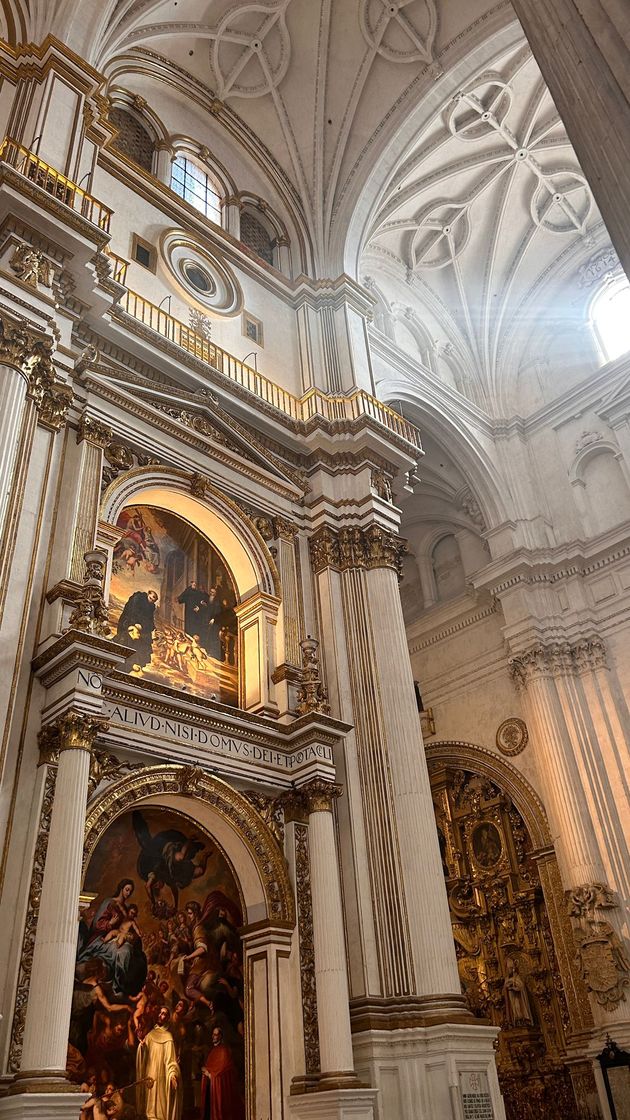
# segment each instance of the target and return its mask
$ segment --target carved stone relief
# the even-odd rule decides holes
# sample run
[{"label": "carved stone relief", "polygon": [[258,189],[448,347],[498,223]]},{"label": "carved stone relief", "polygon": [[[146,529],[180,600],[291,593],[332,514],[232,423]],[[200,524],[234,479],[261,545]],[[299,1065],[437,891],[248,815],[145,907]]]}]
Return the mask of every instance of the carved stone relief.
[{"label": "carved stone relief", "polygon": [[567,905],[573,924],[578,966],[589,991],[598,1004],[608,1010],[615,1010],[626,997],[625,989],[630,983],[630,956],[621,938],[612,925],[603,915],[603,911],[614,911],[618,906],[618,899],[615,893],[603,883],[589,883],[566,892]]}]

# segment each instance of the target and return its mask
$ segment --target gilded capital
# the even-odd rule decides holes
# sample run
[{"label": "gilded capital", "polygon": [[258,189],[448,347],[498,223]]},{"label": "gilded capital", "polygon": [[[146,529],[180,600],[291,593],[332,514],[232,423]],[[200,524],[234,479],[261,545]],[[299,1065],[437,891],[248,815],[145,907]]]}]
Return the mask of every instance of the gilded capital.
[{"label": "gilded capital", "polygon": [[112,441],[113,435],[112,429],[106,424],[94,419],[84,412],[80,418],[77,433],[77,444],[85,441],[93,445],[104,449]]},{"label": "gilded capital", "polygon": [[98,735],[107,731],[109,724],[108,720],[80,711],[70,710],[59,717],[50,724],[46,725],[39,733],[38,738],[40,749],[40,762],[43,754],[48,755],[42,761],[49,761],[66,750],[81,750],[91,753],[95,741]]},{"label": "gilded capital", "polygon": [[52,363],[51,354],[53,346],[53,339],[38,335],[27,328],[24,324],[0,314],[0,363],[6,364],[17,370],[29,381],[34,369],[40,366],[45,367],[52,378]]},{"label": "gilded capital", "polygon": [[282,516],[276,516],[273,520],[273,532],[276,539],[280,538],[292,542],[297,535],[299,531],[298,527],[289,519]]},{"label": "gilded capital", "polygon": [[373,523],[367,527],[353,526],[344,526],[338,530],[324,525],[310,538],[311,560],[316,573],[328,567],[333,567],[341,571],[357,568],[370,570],[385,567],[393,568],[401,578],[403,557],[407,551],[407,545],[405,541],[377,524]]},{"label": "gilded capital", "polygon": [[332,812],[334,800],[342,794],[342,785],[317,777],[298,787],[298,794],[302,799],[306,809],[309,814],[317,812]]}]

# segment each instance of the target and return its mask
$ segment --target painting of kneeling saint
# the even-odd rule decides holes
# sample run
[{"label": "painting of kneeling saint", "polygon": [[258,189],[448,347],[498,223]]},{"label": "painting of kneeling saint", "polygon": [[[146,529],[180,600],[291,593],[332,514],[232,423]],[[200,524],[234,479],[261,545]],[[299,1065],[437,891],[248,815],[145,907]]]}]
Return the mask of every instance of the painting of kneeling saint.
[{"label": "painting of kneeling saint", "polygon": [[238,886],[228,863],[216,845],[189,820],[169,810],[153,806],[123,813],[105,832],[91,857],[83,890],[94,898],[80,918],[68,1053],[68,1077],[89,1093],[80,1120],[245,1120],[244,994],[241,941],[242,911]]},{"label": "painting of kneeling saint", "polygon": [[133,650],[124,667],[129,674],[232,705],[238,703],[236,588],[226,564],[216,549],[189,523],[172,512],[146,506],[134,506],[123,510],[118,521],[121,536],[115,547],[110,594],[110,605],[116,640]]}]

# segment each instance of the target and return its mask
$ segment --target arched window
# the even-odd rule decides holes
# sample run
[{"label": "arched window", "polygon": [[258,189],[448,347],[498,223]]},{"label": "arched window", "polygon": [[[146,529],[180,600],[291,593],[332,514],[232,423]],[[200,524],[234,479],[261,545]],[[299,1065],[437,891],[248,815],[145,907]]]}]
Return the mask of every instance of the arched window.
[{"label": "arched window", "polygon": [[595,298],[591,308],[591,320],[597,339],[606,361],[612,361],[630,351],[630,284],[624,275],[607,283]]},{"label": "arched window", "polygon": [[172,164],[171,183],[171,189],[185,201],[198,210],[217,225],[221,225],[221,197],[218,185],[205,170],[186,156],[178,155]]},{"label": "arched window", "polygon": [[249,210],[244,210],[241,215],[240,222],[240,240],[259,257],[271,265],[274,265],[274,253],[275,241],[258,217]]},{"label": "arched window", "polygon": [[111,108],[109,115],[109,119],[119,131],[112,143],[112,147],[119,152],[126,156],[142,168],[150,172],[152,169],[154,149],[154,141],[148,130],[142,124],[137,117],[121,106]]}]

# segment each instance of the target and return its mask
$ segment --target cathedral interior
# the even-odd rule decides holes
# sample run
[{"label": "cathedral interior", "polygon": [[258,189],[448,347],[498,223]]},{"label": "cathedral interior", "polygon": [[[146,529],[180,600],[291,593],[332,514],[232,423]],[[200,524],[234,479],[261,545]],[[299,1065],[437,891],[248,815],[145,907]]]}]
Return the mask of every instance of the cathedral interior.
[{"label": "cathedral interior", "polygon": [[0,0],[0,1120],[629,1120],[630,1105],[630,8],[620,0]]}]

